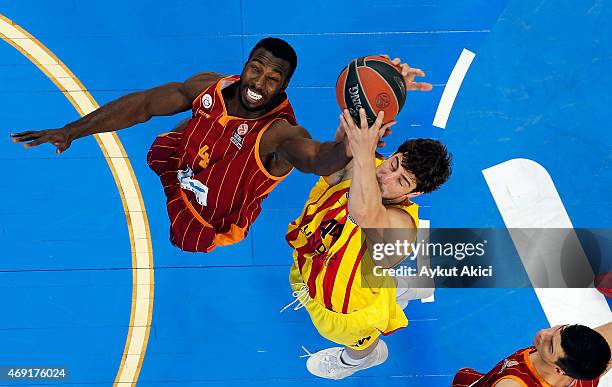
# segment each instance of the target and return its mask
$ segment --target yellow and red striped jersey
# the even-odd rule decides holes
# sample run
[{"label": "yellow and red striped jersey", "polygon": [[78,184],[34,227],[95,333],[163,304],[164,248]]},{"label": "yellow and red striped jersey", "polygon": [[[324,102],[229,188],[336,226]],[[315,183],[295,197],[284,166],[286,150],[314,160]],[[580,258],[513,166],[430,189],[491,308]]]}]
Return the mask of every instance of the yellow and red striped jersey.
[{"label": "yellow and red striped jersey", "polygon": [[[294,250],[293,257],[304,281],[308,286],[311,299],[318,301],[328,309],[338,313],[351,313],[371,305],[376,299],[380,288],[373,287],[368,284],[362,283],[361,268],[362,261],[369,257],[364,231],[350,219],[348,212],[348,199],[351,180],[346,180],[330,187],[322,177],[313,188],[300,216],[288,226],[286,240]],[[414,220],[418,228],[418,205],[408,201],[394,206],[405,210]],[[391,304],[389,308],[393,314],[398,308]],[[383,162],[377,159],[377,164]]]}]

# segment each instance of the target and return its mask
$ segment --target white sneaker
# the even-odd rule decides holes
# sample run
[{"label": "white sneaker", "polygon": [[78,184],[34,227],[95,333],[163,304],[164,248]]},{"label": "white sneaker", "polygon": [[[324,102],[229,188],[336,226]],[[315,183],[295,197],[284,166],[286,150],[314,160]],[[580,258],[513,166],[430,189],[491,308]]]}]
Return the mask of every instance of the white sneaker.
[{"label": "white sneaker", "polygon": [[342,362],[340,358],[345,347],[335,347],[322,350],[311,355],[308,359],[306,365],[309,372],[314,375],[323,378],[339,380],[347,377],[358,371],[376,366],[385,362],[388,356],[388,349],[384,341],[379,340],[374,351],[365,357],[361,365],[353,366],[347,365]]}]

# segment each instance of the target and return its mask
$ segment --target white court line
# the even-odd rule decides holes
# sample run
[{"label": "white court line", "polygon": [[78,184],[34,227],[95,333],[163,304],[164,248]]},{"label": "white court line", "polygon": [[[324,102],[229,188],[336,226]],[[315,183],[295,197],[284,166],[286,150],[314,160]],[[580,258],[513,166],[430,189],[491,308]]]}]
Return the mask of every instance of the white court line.
[{"label": "white court line", "polygon": [[433,122],[434,126],[444,129],[445,127],[456,97],[466,74],[476,54],[464,48],[454,67],[450,75],[445,87],[436,112]]},{"label": "white court line", "polygon": [[[114,385],[135,385],[146,353],[152,316],[154,280],[153,265],[153,257],[149,227],[143,200],[134,172],[120,140],[115,133],[103,133],[94,136],[106,159],[115,181],[124,207],[131,244],[133,281],[132,286],[132,304],[127,338],[119,368]],[[0,14],[0,37],[20,52],[49,77],[82,116],[98,108],[98,104],[73,73],[45,46],[25,30]]]},{"label": "white court line", "polygon": [[[430,220],[424,219],[419,219],[419,227],[421,228],[425,228],[429,229],[430,227]],[[432,295],[426,298],[422,298],[421,301],[421,303],[430,303],[435,302],[435,294],[432,294]]]},{"label": "white court line", "polygon": [[[551,249],[546,252],[546,273],[541,272],[542,266],[536,267],[533,263],[542,257],[534,257],[533,244],[528,247],[517,244],[519,230],[515,230],[513,235],[512,229],[530,228],[539,229],[568,229],[566,236],[580,246],[572,224],[550,175],[540,164],[528,159],[512,159],[482,171],[506,226],[509,230],[531,281],[544,275],[551,279],[562,277],[560,257],[562,256],[563,243],[550,244]],[[535,292],[551,326],[569,323],[580,323],[591,327],[595,327],[612,321],[612,313],[603,295],[594,288],[535,288]],[[583,249],[579,248],[575,253],[573,270],[593,273]]]}]

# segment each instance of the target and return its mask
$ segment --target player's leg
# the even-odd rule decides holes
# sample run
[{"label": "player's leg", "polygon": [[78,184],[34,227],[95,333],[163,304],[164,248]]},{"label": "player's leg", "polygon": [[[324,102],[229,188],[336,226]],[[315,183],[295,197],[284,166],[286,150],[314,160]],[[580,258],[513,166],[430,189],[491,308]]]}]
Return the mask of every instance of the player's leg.
[{"label": "player's leg", "polygon": [[403,309],[405,309],[410,301],[428,298],[432,296],[434,292],[434,288],[399,288],[398,286],[396,293],[396,303]]},{"label": "player's leg", "polygon": [[376,339],[371,345],[366,348],[362,350],[356,350],[349,347],[345,347],[344,354],[346,354],[346,360],[351,359],[355,361],[362,359],[366,357],[372,353],[376,347],[376,346],[380,340],[377,337]]}]

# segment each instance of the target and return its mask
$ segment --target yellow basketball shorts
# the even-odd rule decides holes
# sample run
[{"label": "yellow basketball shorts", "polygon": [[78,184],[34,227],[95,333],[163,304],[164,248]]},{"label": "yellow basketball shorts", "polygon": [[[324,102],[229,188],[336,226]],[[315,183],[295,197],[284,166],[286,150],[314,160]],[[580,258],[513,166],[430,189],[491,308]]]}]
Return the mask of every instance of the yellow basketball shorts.
[{"label": "yellow basketball shorts", "polygon": [[[365,308],[346,314],[338,313],[328,309],[316,299],[310,299],[304,303],[304,307],[308,312],[315,327],[321,336],[335,343],[349,347],[356,350],[363,350],[369,347],[382,334],[389,334],[398,329],[408,325],[408,321],[401,308],[395,302],[395,288],[381,288],[379,295],[373,303]],[[304,281],[296,264],[291,267],[289,279],[293,292],[298,292]],[[390,305],[394,305],[396,310],[390,313]]]}]

